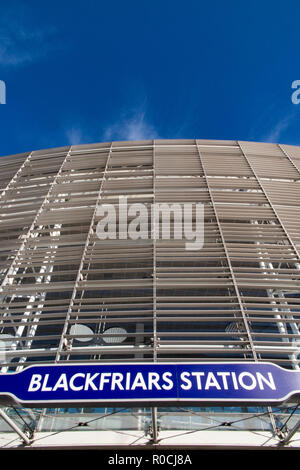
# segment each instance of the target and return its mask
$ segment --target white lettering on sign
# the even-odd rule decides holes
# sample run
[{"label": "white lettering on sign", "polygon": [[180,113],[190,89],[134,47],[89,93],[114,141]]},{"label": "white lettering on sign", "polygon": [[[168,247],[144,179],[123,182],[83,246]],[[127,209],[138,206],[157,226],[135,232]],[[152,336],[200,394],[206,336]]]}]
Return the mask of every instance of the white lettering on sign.
[{"label": "white lettering on sign", "polygon": [[[174,379],[171,372],[167,371],[161,374],[157,372],[151,372],[145,373],[139,372],[133,373],[107,372],[87,373],[79,372],[69,376],[64,372],[54,379],[48,372],[44,375],[38,374],[32,374],[28,389],[29,392],[54,392],[58,390],[67,392],[70,390],[75,392],[92,390],[97,391],[114,390],[129,391],[142,390],[146,391],[151,390],[172,390],[174,387]],[[217,391],[228,390],[263,390],[267,389],[276,390],[274,379],[272,373],[251,372],[243,370],[239,373],[226,371],[215,372],[193,371],[192,372],[184,371],[180,374],[179,381],[179,385],[182,390],[187,391],[192,389],[199,390],[213,390]]]},{"label": "white lettering on sign", "polygon": [[172,379],[172,373],[167,371],[161,375],[156,372],[148,372],[146,375],[141,372],[135,373],[128,372],[124,374],[117,372],[107,372],[91,374],[92,373],[77,373],[67,377],[66,373],[61,374],[57,379],[51,379],[50,374],[40,375],[42,374],[32,374],[28,389],[29,393],[38,391],[47,392],[59,390],[72,391],[104,390],[108,388],[111,390],[134,390],[138,389],[147,390],[171,390],[174,386],[174,382]]},{"label": "white lettering on sign", "polygon": [[214,373],[210,371],[207,375],[203,372],[189,372],[185,371],[180,374],[181,385],[181,389],[185,390],[189,390],[196,386],[197,390],[208,390],[212,388],[219,390],[228,390],[230,385],[236,390],[243,389],[248,390],[252,390],[258,387],[259,390],[264,390],[265,386],[270,388],[272,390],[276,390],[274,379],[272,373],[268,372],[266,377],[260,372],[251,373],[247,371],[243,371],[237,375],[235,372],[220,372]]}]

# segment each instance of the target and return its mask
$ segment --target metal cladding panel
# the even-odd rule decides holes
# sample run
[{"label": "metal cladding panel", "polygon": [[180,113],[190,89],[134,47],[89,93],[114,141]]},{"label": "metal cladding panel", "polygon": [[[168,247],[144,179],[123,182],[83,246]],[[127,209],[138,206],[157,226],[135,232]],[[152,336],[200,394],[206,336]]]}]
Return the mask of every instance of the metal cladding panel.
[{"label": "metal cladding panel", "polygon": [[[299,369],[300,262],[299,171],[300,147],[248,142],[200,140],[148,140],[144,141],[100,143],[42,150],[0,159],[1,172],[0,213],[0,301],[0,357],[3,371],[21,370],[25,366],[38,364],[89,361],[102,362],[255,361],[269,361],[290,369]],[[97,210],[103,204],[112,204],[117,208],[120,196],[127,199],[128,204],[142,204],[148,209],[155,203],[177,204],[198,203],[204,206],[204,246],[195,252],[186,250],[186,239],[157,239],[150,237],[138,240],[124,239],[100,240],[96,232],[100,218]],[[173,218],[170,227],[175,228]]]}]

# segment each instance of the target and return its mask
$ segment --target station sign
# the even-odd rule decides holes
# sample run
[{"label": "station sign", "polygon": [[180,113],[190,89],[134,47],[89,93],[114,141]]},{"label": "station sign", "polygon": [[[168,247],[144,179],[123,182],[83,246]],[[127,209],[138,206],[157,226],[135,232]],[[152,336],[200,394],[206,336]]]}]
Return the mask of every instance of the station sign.
[{"label": "station sign", "polygon": [[200,405],[227,404],[278,404],[289,401],[300,402],[300,371],[284,369],[272,363],[238,362],[207,363],[112,363],[57,364],[30,366],[19,372],[0,374],[0,402],[18,404],[25,407],[53,407],[61,405],[80,406],[106,405],[119,406],[135,406],[139,405],[152,406]]}]

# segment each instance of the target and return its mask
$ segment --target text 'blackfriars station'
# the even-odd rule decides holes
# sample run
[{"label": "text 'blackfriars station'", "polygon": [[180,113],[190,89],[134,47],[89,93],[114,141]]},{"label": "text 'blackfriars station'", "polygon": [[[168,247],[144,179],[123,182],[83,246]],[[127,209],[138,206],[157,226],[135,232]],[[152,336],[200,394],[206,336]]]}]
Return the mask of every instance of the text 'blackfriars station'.
[{"label": "text 'blackfriars station'", "polygon": [[[149,372],[145,374],[141,372],[134,373],[128,372],[124,374],[117,372],[108,372],[84,373],[80,372],[70,375],[63,373],[58,378],[52,378],[50,373],[42,374],[33,374],[28,389],[29,392],[43,391],[41,392],[62,390],[67,391],[86,391],[90,390],[99,391],[105,390],[114,391],[142,390],[146,391],[159,390],[172,390],[176,384],[175,378],[171,372],[166,371],[161,375],[157,372]],[[208,390],[212,389],[221,390],[238,389],[252,390],[256,388],[263,391],[266,387],[275,390],[276,388],[272,373],[268,371],[267,376],[259,372],[253,373],[245,371],[239,373],[233,372],[203,372],[199,371],[193,372],[184,371],[180,373],[179,382],[179,387],[183,390],[197,389],[198,390]]]},{"label": "text 'blackfriars station'", "polygon": [[36,366],[31,366],[20,372],[9,374],[0,374],[0,397],[7,396],[13,397],[13,401],[31,406],[40,404],[95,403],[102,403],[116,405],[124,403],[130,406],[141,402],[158,404],[192,402],[226,403],[239,402],[281,403],[292,397],[297,400],[300,398],[300,372],[287,370],[270,363],[258,363],[254,362],[240,363],[153,363],[131,364],[120,363],[110,364],[71,364]]}]

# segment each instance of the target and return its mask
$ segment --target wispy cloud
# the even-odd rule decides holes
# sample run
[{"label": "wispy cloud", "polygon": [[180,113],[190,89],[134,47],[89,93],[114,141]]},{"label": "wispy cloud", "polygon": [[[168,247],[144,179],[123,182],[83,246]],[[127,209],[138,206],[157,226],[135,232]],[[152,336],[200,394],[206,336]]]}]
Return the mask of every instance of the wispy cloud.
[{"label": "wispy cloud", "polygon": [[72,127],[72,128],[66,130],[67,143],[70,145],[78,145],[82,144],[87,143],[86,139],[87,138],[83,136],[83,133],[81,129],[76,127]]},{"label": "wispy cloud", "polygon": [[124,113],[120,111],[118,119],[113,122],[103,126],[103,128],[99,133],[98,123],[90,122],[88,127],[86,120],[84,120],[82,116],[75,123],[71,121],[65,122],[62,131],[67,144],[70,145],[79,145],[88,143],[130,140],[145,140],[158,139],[160,137],[154,125],[147,119],[145,105],[144,105],[139,108],[133,109]]},{"label": "wispy cloud", "polygon": [[132,112],[128,115],[121,117],[120,119],[109,125],[105,128],[101,139],[102,141],[121,140],[140,140],[155,139],[159,138],[157,131],[151,123],[147,121],[146,116],[146,112],[138,110]]},{"label": "wispy cloud", "polygon": [[43,25],[43,28],[37,26],[32,15],[31,10],[23,5],[15,9],[9,8],[2,8],[0,20],[0,65],[5,66],[19,66],[34,62],[46,55],[49,51],[53,50],[54,41],[52,40],[56,33],[56,27],[51,25]]},{"label": "wispy cloud", "polygon": [[278,143],[282,135],[287,128],[288,128],[292,121],[295,115],[295,112],[291,112],[277,122],[270,131],[263,139],[264,142]]}]

